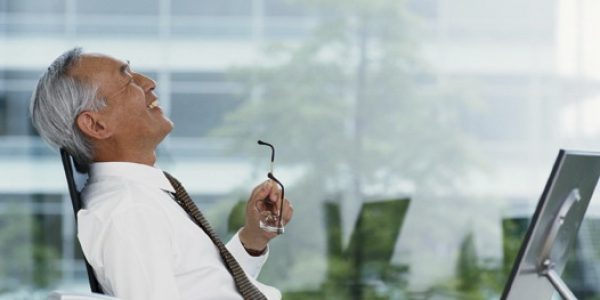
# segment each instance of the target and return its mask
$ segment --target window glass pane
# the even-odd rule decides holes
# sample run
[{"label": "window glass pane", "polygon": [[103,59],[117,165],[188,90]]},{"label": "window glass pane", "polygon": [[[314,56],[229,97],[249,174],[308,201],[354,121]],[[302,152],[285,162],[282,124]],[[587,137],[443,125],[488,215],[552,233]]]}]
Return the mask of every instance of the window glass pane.
[{"label": "window glass pane", "polygon": [[306,14],[306,10],[304,6],[284,1],[270,0],[265,0],[264,3],[266,14],[268,16],[297,16],[301,15]]},{"label": "window glass pane", "polygon": [[[77,240],[60,157],[40,140],[29,122],[29,100],[37,79],[57,54],[78,44],[88,50],[131,60],[133,69],[156,80],[161,104],[176,126],[158,149],[158,165],[184,178],[187,189],[221,236],[230,237],[243,223],[244,203],[255,183],[267,179],[270,150],[255,143],[259,138],[276,145],[275,170],[296,210],[285,234],[275,240],[259,279],[280,289],[287,299],[499,299],[558,148],[600,151],[600,77],[596,27],[600,12],[592,1],[502,0],[382,0],[378,1],[274,0],[152,0],[148,1],[0,0],[0,171],[0,262],[0,299],[45,299],[49,290],[88,291],[86,272]],[[599,226],[593,200],[563,276],[580,300],[600,298],[597,284],[600,247],[594,235]]]},{"label": "window glass pane", "polygon": [[252,9],[251,9],[253,1],[243,0],[230,0],[218,1],[202,0],[196,1],[174,0],[172,2],[172,13],[175,15],[189,15],[212,16],[246,16],[251,15]]},{"label": "window glass pane", "polygon": [[83,36],[94,36],[96,37],[116,35],[123,37],[148,36],[158,36],[158,28],[156,25],[158,18],[154,17],[150,17],[148,18],[140,18],[140,22],[134,23],[127,21],[122,22],[115,20],[115,23],[98,23],[81,20],[83,21],[78,22],[77,29],[77,33]]},{"label": "window glass pane", "polygon": [[0,135],[7,135],[8,131],[8,120],[7,116],[8,110],[8,102],[6,94],[2,94],[1,96],[0,94],[0,121],[1,119],[0,126]]},{"label": "window glass pane", "polygon": [[6,127],[6,135],[28,135],[31,131],[31,126],[28,118],[29,112],[29,100],[32,94],[25,92],[9,92],[7,94],[5,107],[6,119],[3,120]]},{"label": "window glass pane", "polygon": [[4,257],[10,257],[0,267],[0,280],[4,293],[27,288],[44,289],[55,285],[61,276],[60,268],[62,256],[62,212],[60,198],[55,195],[33,195],[29,196],[4,194],[0,194],[0,247],[0,253]]},{"label": "window glass pane", "polygon": [[413,12],[424,18],[433,18],[437,17],[437,12],[439,5],[439,0],[412,0],[408,2],[408,6],[411,10]]},{"label": "window glass pane", "polygon": [[11,13],[31,13],[54,14],[60,14],[64,13],[65,9],[65,0],[50,0],[46,1],[24,0],[15,1],[11,0],[0,0],[0,11],[5,11]]},{"label": "window glass pane", "polygon": [[26,36],[34,34],[60,33],[64,31],[65,21],[65,11],[64,0],[36,1],[32,1],[28,0],[20,1],[0,0],[0,33],[6,33],[12,35]]},{"label": "window glass pane", "polygon": [[60,34],[64,33],[65,26],[62,17],[31,17],[36,19],[34,21],[32,18],[31,22],[24,22],[12,23],[4,25],[0,25],[0,30],[2,30],[11,36],[17,36],[21,37],[30,36],[36,36],[42,34]]},{"label": "window glass pane", "polygon": [[77,12],[84,15],[89,14],[96,14],[105,15],[105,17],[110,19],[112,15],[158,15],[158,10],[159,0],[133,0],[129,1],[109,0],[104,1],[76,1]]},{"label": "window glass pane", "polygon": [[172,134],[178,137],[204,137],[219,125],[226,113],[230,111],[239,104],[240,100],[229,94],[214,94],[210,93],[204,94],[182,94],[176,93],[172,95],[171,117],[176,124]]},{"label": "window glass pane", "polygon": [[172,13],[176,16],[172,18],[172,31],[174,35],[181,36],[201,36],[220,39],[227,38],[238,38],[242,37],[246,38],[250,36],[252,31],[252,1],[237,0],[217,1],[193,1],[193,2],[178,0],[172,1]]}]

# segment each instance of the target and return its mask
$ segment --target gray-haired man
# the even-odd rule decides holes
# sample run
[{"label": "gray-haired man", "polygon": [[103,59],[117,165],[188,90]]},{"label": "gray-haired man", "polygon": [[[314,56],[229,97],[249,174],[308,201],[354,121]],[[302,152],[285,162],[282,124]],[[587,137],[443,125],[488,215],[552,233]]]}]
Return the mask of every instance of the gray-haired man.
[{"label": "gray-haired man", "polygon": [[[154,91],[156,84],[152,79],[131,70],[129,63],[104,55],[83,53],[77,48],[67,52],[55,60],[41,78],[32,97],[31,106],[32,121],[42,138],[55,147],[65,147],[89,173],[90,177],[82,193],[84,208],[79,212],[78,237],[85,255],[92,266],[105,293],[126,299],[242,299],[240,288],[222,259],[222,255],[205,231],[196,225],[173,199],[176,191],[160,169],[154,167],[156,159],[155,148],[173,128],[173,123],[163,114]],[[254,188],[248,201],[245,226],[228,242],[227,248],[245,272],[251,283],[268,298],[279,298],[280,294],[276,289],[259,283],[255,279],[267,257],[269,241],[277,235],[259,229],[255,202],[268,198],[276,203],[281,191],[270,180]],[[286,223],[292,218],[292,208],[286,199],[283,210],[283,218]]]}]

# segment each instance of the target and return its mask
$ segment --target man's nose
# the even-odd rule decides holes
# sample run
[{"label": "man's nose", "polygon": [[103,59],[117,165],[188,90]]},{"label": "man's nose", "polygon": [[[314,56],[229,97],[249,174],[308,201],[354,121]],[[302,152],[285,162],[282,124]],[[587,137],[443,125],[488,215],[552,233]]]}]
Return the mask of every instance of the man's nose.
[{"label": "man's nose", "polygon": [[156,82],[150,78],[144,75],[136,73],[136,74],[132,75],[134,76],[134,81],[147,93],[153,91],[156,87]]}]

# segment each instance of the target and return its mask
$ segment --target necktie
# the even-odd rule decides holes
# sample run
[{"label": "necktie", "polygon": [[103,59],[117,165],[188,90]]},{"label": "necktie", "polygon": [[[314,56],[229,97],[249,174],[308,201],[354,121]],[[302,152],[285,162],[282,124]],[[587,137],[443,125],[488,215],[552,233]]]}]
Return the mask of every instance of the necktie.
[{"label": "necktie", "polygon": [[228,250],[194,203],[179,181],[166,172],[164,174],[176,191],[175,198],[178,204],[183,208],[199,227],[201,227],[213,242],[217,248],[224,262],[226,267],[233,277],[236,287],[244,299],[249,300],[265,300],[267,299],[249,280],[239,264]]}]

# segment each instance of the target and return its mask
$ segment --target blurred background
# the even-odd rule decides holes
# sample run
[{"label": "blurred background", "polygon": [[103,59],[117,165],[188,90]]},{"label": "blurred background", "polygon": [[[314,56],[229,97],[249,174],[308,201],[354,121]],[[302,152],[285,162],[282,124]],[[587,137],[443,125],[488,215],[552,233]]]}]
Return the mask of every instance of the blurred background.
[{"label": "blurred background", "polygon": [[[50,290],[89,291],[83,260],[77,242],[73,214],[58,153],[45,146],[31,126],[28,110],[30,96],[38,78],[53,60],[63,52],[76,46],[131,61],[132,68],[157,80],[161,105],[176,125],[173,133],[160,145],[158,165],[178,176],[224,239],[232,235],[242,223],[239,202],[245,201],[252,186],[265,179],[269,168],[269,150],[255,143],[259,138],[276,145],[275,174],[286,186],[286,194],[294,202],[295,216],[284,235],[272,243],[271,256],[259,279],[282,289],[285,299],[498,299],[559,149],[600,150],[600,41],[598,34],[600,3],[590,0],[295,0],[127,0],[80,1],[72,0],[0,0],[0,299],[44,299]],[[580,299],[600,299],[600,212],[595,194],[563,276]]]}]

